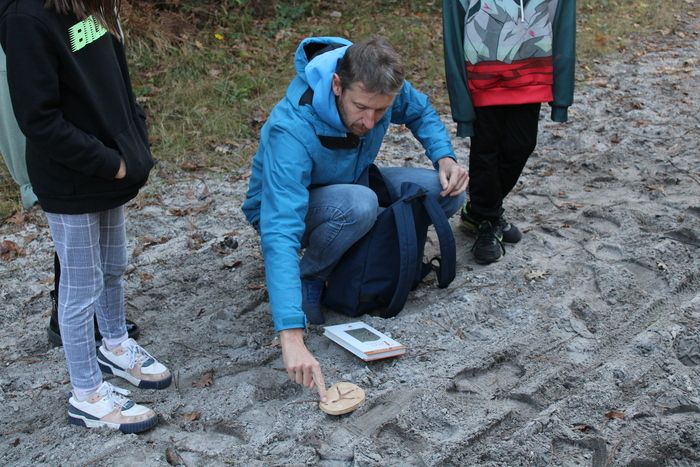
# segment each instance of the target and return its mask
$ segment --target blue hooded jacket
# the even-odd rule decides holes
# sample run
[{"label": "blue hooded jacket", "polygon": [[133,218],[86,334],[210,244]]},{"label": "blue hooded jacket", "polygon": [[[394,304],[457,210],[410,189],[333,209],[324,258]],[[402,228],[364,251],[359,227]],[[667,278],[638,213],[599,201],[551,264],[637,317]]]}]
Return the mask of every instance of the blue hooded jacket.
[{"label": "blue hooded jacket", "polygon": [[[375,160],[390,123],[406,125],[426,150],[426,154],[436,168],[439,158],[453,157],[453,149],[447,131],[426,96],[405,82],[385,115],[367,134],[359,138],[359,145],[350,148],[327,144],[335,138],[345,139],[349,133],[339,114],[331,84],[338,65],[351,42],[333,36],[304,39],[297,49],[295,57],[296,76],[288,88],[285,97],[275,106],[261,131],[258,151],[254,157],[247,196],[242,208],[249,222],[259,228],[263,256],[266,267],[266,279],[274,324],[276,331],[305,327],[305,316],[301,308],[301,289],[299,255],[307,211],[310,187],[337,184],[354,184],[365,169]],[[303,99],[310,87],[313,91],[313,100]],[[322,48],[331,49],[314,56]]]}]

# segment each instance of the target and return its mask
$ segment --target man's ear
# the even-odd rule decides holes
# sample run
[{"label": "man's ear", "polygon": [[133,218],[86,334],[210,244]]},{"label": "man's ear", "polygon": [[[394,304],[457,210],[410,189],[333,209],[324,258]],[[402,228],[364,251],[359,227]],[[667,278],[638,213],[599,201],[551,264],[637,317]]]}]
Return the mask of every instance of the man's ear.
[{"label": "man's ear", "polygon": [[342,87],[340,78],[338,74],[337,73],[333,73],[332,80],[332,89],[334,94],[338,97],[341,95],[342,91]]}]

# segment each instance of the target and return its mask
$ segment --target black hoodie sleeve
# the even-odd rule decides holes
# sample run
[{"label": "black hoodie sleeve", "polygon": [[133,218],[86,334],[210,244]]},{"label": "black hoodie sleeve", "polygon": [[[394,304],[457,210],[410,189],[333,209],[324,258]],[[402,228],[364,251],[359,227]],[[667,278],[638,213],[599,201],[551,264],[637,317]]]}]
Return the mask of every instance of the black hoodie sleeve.
[{"label": "black hoodie sleeve", "polygon": [[37,19],[27,15],[17,14],[8,14],[0,28],[0,39],[6,52],[8,81],[14,111],[21,130],[39,151],[59,163],[88,176],[95,176],[113,180],[119,169],[121,156],[117,151],[106,146],[98,139],[65,120],[60,109],[60,94],[58,74],[59,70],[58,53],[54,45],[59,39],[51,40],[52,36],[48,29]]}]

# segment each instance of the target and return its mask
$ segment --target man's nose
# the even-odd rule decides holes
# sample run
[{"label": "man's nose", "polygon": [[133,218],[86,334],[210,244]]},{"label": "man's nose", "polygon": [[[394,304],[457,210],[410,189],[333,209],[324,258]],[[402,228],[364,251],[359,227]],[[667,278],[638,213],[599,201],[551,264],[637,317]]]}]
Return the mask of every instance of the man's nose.
[{"label": "man's nose", "polygon": [[376,122],[375,118],[376,114],[376,110],[367,110],[364,115],[363,118],[363,125],[368,129],[372,129],[374,126]]}]

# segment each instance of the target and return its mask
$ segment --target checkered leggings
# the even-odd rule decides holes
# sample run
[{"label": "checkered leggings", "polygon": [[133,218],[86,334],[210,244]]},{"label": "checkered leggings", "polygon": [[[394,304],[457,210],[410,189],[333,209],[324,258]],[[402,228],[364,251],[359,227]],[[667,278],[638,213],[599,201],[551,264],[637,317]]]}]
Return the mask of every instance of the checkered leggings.
[{"label": "checkered leggings", "polygon": [[71,381],[74,388],[86,390],[97,387],[103,380],[96,358],[93,318],[96,313],[99,328],[104,338],[116,339],[127,336],[124,307],[124,298],[122,277],[127,265],[127,256],[124,205],[116,208],[96,213],[74,215],[46,213],[51,233],[60,262],[61,274],[58,309],[60,329]]}]

